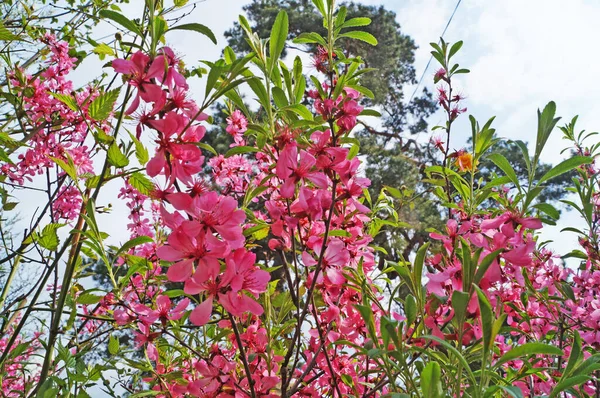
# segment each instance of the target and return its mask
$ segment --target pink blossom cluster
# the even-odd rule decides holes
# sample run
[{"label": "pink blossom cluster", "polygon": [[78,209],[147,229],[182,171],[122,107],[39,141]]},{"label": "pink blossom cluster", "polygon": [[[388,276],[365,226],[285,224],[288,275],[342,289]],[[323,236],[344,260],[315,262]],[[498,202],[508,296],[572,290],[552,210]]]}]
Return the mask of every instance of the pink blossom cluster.
[{"label": "pink blossom cluster", "polygon": [[[30,385],[36,382],[39,378],[37,371],[37,366],[33,364],[34,361],[32,357],[36,351],[41,347],[39,334],[35,334],[30,341],[25,341],[22,336],[18,336],[10,351],[8,360],[3,364],[1,382],[2,397],[12,398],[21,397],[23,391],[27,391]],[[0,338],[0,352],[4,353],[6,349],[11,336],[14,332],[11,326],[9,327],[4,337]]]},{"label": "pink blossom cluster", "polygon": [[[374,256],[370,237],[365,231],[369,210],[363,203],[363,192],[370,182],[359,175],[360,162],[341,141],[357,123],[359,93],[347,87],[337,99],[324,98],[316,91],[311,92],[316,112],[330,124],[329,130],[312,132],[308,141],[299,140],[301,131],[279,124],[273,141],[253,155],[216,156],[209,161],[213,175],[203,176],[204,157],[198,146],[206,131],[202,124],[207,118],[187,96],[187,84],[177,68],[178,61],[171,49],[163,48],[154,59],[140,52],[125,60],[115,60],[112,65],[136,90],[133,103],[126,111],[138,120],[138,136],[148,129],[156,135],[157,150],[145,168],[149,176],[165,180],[151,195],[160,207],[160,222],[169,232],[165,241],[158,240],[156,252],[145,253],[155,266],[154,271],[136,277],[141,287],[145,279],[155,277],[161,266],[168,265],[166,275],[169,281],[182,284],[187,297],[199,297],[196,306],[186,298],[174,304],[158,291],[142,295],[125,293],[113,313],[119,325],[137,324],[137,339],[160,374],[182,369],[187,384],[167,383],[169,394],[179,396],[234,397],[251,388],[261,397],[276,397],[276,386],[282,384],[281,367],[293,365],[294,371],[286,382],[296,396],[318,396],[335,390],[345,394],[367,392],[367,383],[377,381],[365,371],[365,360],[352,351],[335,346],[335,341],[346,340],[361,346],[367,339],[367,326],[355,305],[362,303],[362,294],[352,284],[350,276],[360,268],[368,275],[374,268]],[[256,256],[244,231],[262,226],[268,230],[268,248],[296,268],[286,283],[295,292],[300,285],[323,300],[325,304],[308,303],[304,315],[314,321],[308,336],[298,338],[296,349],[304,361],[277,354],[267,346],[266,330],[260,318],[264,311],[259,298],[266,290],[271,274],[256,265]],[[180,358],[178,363],[165,364],[154,342],[167,331],[170,323],[185,318],[198,327],[216,323],[229,338],[213,345],[207,357]],[[227,120],[227,132],[234,137],[234,146],[246,145],[247,118],[236,109]],[[249,191],[257,186],[265,187],[251,200],[257,205],[250,220],[238,202]],[[146,200],[127,187],[120,193],[135,208],[141,208]],[[248,360],[251,380],[247,377],[238,357],[243,353]],[[342,374],[355,380],[353,388],[341,382]],[[154,389],[165,390],[165,382],[154,384]],[[301,312],[301,298],[292,293]],[[182,316],[189,306],[194,307],[187,318]],[[373,305],[376,319],[383,314]],[[210,186],[216,182],[220,187],[219,193]],[[324,84],[329,96],[334,88]]]},{"label": "pink blossom cluster", "polygon": [[[37,75],[28,75],[25,71],[18,69],[10,73],[10,82],[22,101],[24,113],[28,119],[26,135],[27,148],[18,154],[18,160],[13,163],[0,164],[0,171],[12,181],[22,185],[27,181],[32,181],[35,176],[49,172],[56,166],[52,158],[56,158],[69,163],[70,158],[79,177],[84,179],[94,171],[90,148],[84,144],[91,128],[106,132],[111,128],[108,122],[94,120],[89,113],[89,104],[100,94],[95,88],[88,86],[75,92],[72,81],[67,78],[74,67],[76,59],[69,56],[69,47],[66,42],[57,40],[55,36],[46,33],[43,40],[51,52],[42,72]],[[52,204],[52,211],[55,219],[72,220],[78,216],[81,198],[76,188],[69,186],[63,186]],[[78,109],[73,109],[68,100],[74,101]]]},{"label": "pink blossom cluster", "polygon": [[[580,331],[585,347],[596,349],[600,346],[600,306],[597,297],[600,292],[600,274],[598,261],[594,261],[591,251],[585,268],[576,273],[567,267],[561,259],[546,248],[537,248],[533,232],[543,226],[540,220],[508,211],[494,218],[469,217],[457,211],[456,218],[448,221],[445,234],[432,233],[430,237],[443,243],[443,251],[427,259],[429,267],[435,271],[428,275],[427,289],[429,297],[426,306],[427,315],[424,322],[434,335],[447,340],[457,340],[457,333],[444,331],[455,315],[452,299],[453,291],[465,291],[463,284],[463,268],[460,256],[460,239],[464,239],[473,251],[482,248],[481,258],[499,249],[499,256],[494,260],[478,284],[500,316],[501,312],[507,315],[506,324],[514,329],[510,334],[497,336],[498,358],[515,346],[530,342],[547,342],[562,348],[565,352],[563,367],[567,362],[571,343],[567,340],[565,331],[576,329]],[[462,344],[468,346],[482,337],[479,309],[476,297],[473,293],[467,306]],[[554,374],[542,372],[546,377],[532,375],[532,382],[517,382],[524,394],[550,394],[557,381]],[[555,358],[541,355],[532,365],[537,368],[556,368]],[[509,371],[516,372],[526,365],[521,361],[511,361],[503,366]],[[566,283],[572,286],[574,301],[563,293]],[[595,393],[595,385],[590,382],[583,387],[587,394]]]}]

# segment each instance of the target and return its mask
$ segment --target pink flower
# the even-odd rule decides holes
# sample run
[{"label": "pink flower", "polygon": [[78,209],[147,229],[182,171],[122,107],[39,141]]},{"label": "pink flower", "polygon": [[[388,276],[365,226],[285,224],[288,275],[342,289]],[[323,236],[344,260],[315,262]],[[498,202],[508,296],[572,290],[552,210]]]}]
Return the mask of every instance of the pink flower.
[{"label": "pink flower", "polygon": [[196,272],[192,278],[185,285],[186,294],[196,294],[207,291],[208,297],[191,312],[190,321],[199,326],[207,323],[210,319],[214,298],[233,316],[241,316],[246,311],[260,316],[263,312],[262,306],[243,292],[249,292],[256,297],[265,290],[270,277],[269,273],[260,269],[254,265],[256,255],[243,249],[238,249],[226,258],[226,269],[224,274],[219,274],[219,268],[213,265],[202,272]]},{"label": "pink flower", "polygon": [[122,73],[130,76],[129,83],[138,89],[136,96],[130,107],[126,110],[126,114],[131,114],[139,107],[139,103],[140,98],[147,102],[156,102],[161,101],[163,96],[165,95],[160,86],[150,82],[154,78],[159,78],[163,76],[165,72],[165,65],[163,57],[159,56],[152,61],[149,56],[139,51],[132,55],[129,60],[117,59],[112,62],[112,66],[117,73]]},{"label": "pink flower", "polygon": [[280,190],[282,198],[290,198],[294,196],[295,187],[296,183],[302,180],[307,179],[320,188],[326,189],[328,185],[327,178],[324,173],[312,170],[316,162],[315,157],[306,151],[302,150],[298,160],[298,147],[294,144],[288,144],[280,153],[276,168],[276,174],[280,179],[284,181],[283,185]]},{"label": "pink flower", "polygon": [[174,321],[180,319],[183,315],[190,302],[188,298],[185,298],[178,303],[176,307],[172,309],[171,301],[169,297],[161,294],[156,300],[156,311],[144,305],[140,304],[136,305],[135,308],[136,312],[140,315],[140,319],[147,324],[151,324],[158,320],[165,325],[168,320],[172,320]]},{"label": "pink flower", "polygon": [[167,261],[174,261],[175,263],[170,266],[167,272],[168,279],[174,282],[182,282],[187,280],[193,275],[195,262],[200,269],[218,266],[218,259],[223,257],[228,253],[229,249],[227,244],[219,240],[211,234],[207,234],[201,230],[196,234],[191,236],[180,228],[169,235],[168,244],[157,248],[157,254],[160,259]]},{"label": "pink flower", "polygon": [[247,129],[248,122],[247,120],[240,110],[235,110],[231,115],[231,116],[226,119],[227,123],[226,131],[231,134],[237,144],[243,142],[243,134]]}]

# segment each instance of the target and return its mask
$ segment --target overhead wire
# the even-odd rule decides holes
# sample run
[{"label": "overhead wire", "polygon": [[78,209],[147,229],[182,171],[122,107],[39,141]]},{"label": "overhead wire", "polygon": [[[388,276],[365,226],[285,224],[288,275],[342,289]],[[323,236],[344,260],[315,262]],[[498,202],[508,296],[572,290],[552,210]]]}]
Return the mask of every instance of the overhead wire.
[{"label": "overhead wire", "polygon": [[[434,56],[432,55],[431,55],[421,75],[416,87],[415,88],[408,102],[409,105],[411,101],[412,101],[421,84]],[[440,40],[437,42],[439,43],[444,36],[453,19],[454,16],[462,0],[458,0],[454,9],[441,35],[440,36]]]}]

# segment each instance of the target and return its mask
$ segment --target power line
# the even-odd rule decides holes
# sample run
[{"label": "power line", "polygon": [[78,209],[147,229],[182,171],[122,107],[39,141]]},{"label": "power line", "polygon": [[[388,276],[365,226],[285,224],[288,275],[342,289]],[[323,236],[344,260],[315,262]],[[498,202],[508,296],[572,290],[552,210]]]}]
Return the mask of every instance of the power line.
[{"label": "power line", "polygon": [[[423,72],[408,102],[408,104],[410,104],[423,80],[424,77],[428,69],[433,58],[433,54],[429,59]],[[462,0],[458,0],[458,1],[445,27],[440,37],[442,39],[447,30],[460,4]]]}]

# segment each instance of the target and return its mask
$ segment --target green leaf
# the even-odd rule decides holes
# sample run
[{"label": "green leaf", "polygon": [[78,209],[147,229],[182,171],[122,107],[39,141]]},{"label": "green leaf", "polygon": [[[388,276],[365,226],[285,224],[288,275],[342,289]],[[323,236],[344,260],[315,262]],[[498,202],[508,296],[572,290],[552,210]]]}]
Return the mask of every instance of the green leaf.
[{"label": "green leaf", "polygon": [[493,328],[495,319],[492,307],[486,295],[477,285],[473,285],[476,291],[478,297],[482,329],[483,354],[482,358],[483,367],[487,366],[487,360],[491,352],[492,345],[494,341]]},{"label": "green leaf", "polygon": [[285,93],[281,88],[277,87],[273,87],[272,90],[272,94],[275,105],[280,108],[283,108],[289,105],[289,103]]},{"label": "green leaf", "polygon": [[69,107],[72,111],[76,112],[80,109],[75,99],[71,95],[56,93],[51,93],[52,96],[61,102]]},{"label": "green leaf", "polygon": [[319,11],[324,18],[326,15],[325,4],[324,6],[323,0],[312,0],[312,1],[315,6]]},{"label": "green leaf", "polygon": [[343,23],[340,27],[340,29],[352,27],[367,26],[371,24],[371,19],[369,18],[363,17],[359,17],[357,18],[353,18]]},{"label": "green leaf", "polygon": [[510,178],[510,179],[516,186],[520,188],[520,184],[516,173],[506,158],[502,155],[498,153],[494,153],[487,156],[491,161],[504,172],[506,176]]},{"label": "green leaf", "polygon": [[136,35],[143,36],[140,30],[136,24],[123,15],[115,11],[107,10],[101,10],[99,14],[101,17],[109,19],[117,23],[123,27],[127,30],[136,34]]},{"label": "green leaf", "polygon": [[529,152],[527,146],[524,142],[520,140],[515,140],[517,141],[513,141],[519,148],[523,157],[525,161],[528,173],[531,174],[531,158],[530,160]]},{"label": "green leaf", "polygon": [[561,381],[554,386],[550,395],[550,398],[559,397],[560,393],[572,387],[580,385],[586,382],[592,378],[588,376],[580,375],[578,376],[571,377]]},{"label": "green leaf", "polygon": [[568,172],[575,168],[584,164],[590,164],[593,160],[593,158],[584,156],[575,156],[565,160],[560,163],[554,167],[546,173],[541,177],[537,184],[538,186],[544,182],[558,176]]},{"label": "green leaf", "polygon": [[248,146],[236,146],[238,147],[234,147],[227,151],[227,152],[224,157],[230,157],[230,156],[242,154],[255,152],[259,152],[259,149],[254,147]]},{"label": "green leaf", "polygon": [[458,322],[460,323],[464,322],[466,311],[466,309],[470,299],[470,294],[456,290],[453,292],[451,297],[452,307],[454,310],[457,317]]},{"label": "green leaf", "polygon": [[119,95],[119,89],[116,89],[103,93],[93,100],[88,109],[90,116],[95,120],[99,121],[103,121],[107,119],[112,111],[115,103]]},{"label": "green leaf", "polygon": [[0,40],[5,41],[20,41],[22,40],[18,37],[20,36],[15,35],[6,28],[4,24],[0,21]]},{"label": "green leaf", "polygon": [[48,250],[53,251],[57,251],[60,241],[57,232],[58,229],[66,225],[66,224],[51,223],[45,226],[42,231],[38,236],[36,233],[36,241],[39,245]]},{"label": "green leaf", "polygon": [[341,26],[344,22],[346,18],[347,12],[347,7],[343,5],[339,7],[334,24],[335,28]]},{"label": "green leaf", "polygon": [[459,51],[463,44],[463,41],[459,41],[455,43],[454,43],[450,49],[448,56],[448,60],[449,59]]},{"label": "green leaf", "polygon": [[142,244],[154,242],[152,238],[147,236],[139,236],[134,238],[133,238],[127,242],[116,252],[115,257],[118,257],[121,253],[125,253],[127,252],[132,248]]},{"label": "green leaf", "polygon": [[129,160],[121,151],[119,147],[116,143],[112,143],[107,152],[107,158],[110,164],[118,168],[123,168],[129,164]]},{"label": "green leaf", "polygon": [[366,325],[369,332],[369,335],[374,341],[377,337],[372,309],[370,306],[357,304],[356,303],[355,307],[361,314],[364,320]]},{"label": "green leaf", "polygon": [[361,111],[360,116],[369,116],[380,117],[382,116],[381,113],[373,109],[363,109],[365,110]]},{"label": "green leaf", "polygon": [[153,182],[145,175],[139,172],[134,172],[136,173],[131,174],[129,178],[129,182],[133,188],[134,188],[144,195],[149,195],[153,191],[155,187]]},{"label": "green leaf", "polygon": [[554,117],[556,110],[556,104],[552,101],[547,104],[542,112],[537,111],[538,115],[538,128],[536,140],[536,146],[533,165],[535,169],[541,153],[553,129],[557,123],[560,119],[560,117],[556,118]]},{"label": "green leaf", "polygon": [[301,104],[292,104],[281,109],[284,110],[288,110],[293,112],[300,116],[302,118],[306,120],[313,120],[313,115],[307,107]]},{"label": "green leaf", "polygon": [[360,150],[360,146],[356,144],[353,144],[350,148],[349,153],[348,151],[347,159],[350,160],[357,156]]},{"label": "green leaf", "polygon": [[319,44],[324,47],[327,46],[327,43],[323,37],[319,34],[315,32],[310,32],[308,33],[302,33],[296,37],[293,41],[294,43],[299,44],[315,44],[313,43]]},{"label": "green leaf", "polygon": [[509,386],[505,386],[493,385],[495,386],[491,386],[485,391],[484,396],[484,398],[491,398],[495,396],[496,395],[493,394],[499,390],[505,391],[504,392],[508,393],[508,395],[514,398],[523,398],[522,392],[520,388],[519,387]]},{"label": "green leaf", "polygon": [[130,138],[131,138],[135,145],[135,151],[136,157],[141,166],[145,166],[146,164],[149,160],[149,155],[148,151],[142,143],[134,136],[130,133]]},{"label": "green leaf", "polygon": [[533,206],[533,207],[541,211],[550,217],[556,220],[560,218],[560,212],[553,206],[547,203],[539,203]]},{"label": "green leaf", "polygon": [[478,285],[482,278],[483,278],[489,267],[497,257],[504,249],[499,249],[485,256],[479,265],[475,274],[473,282]]},{"label": "green leaf", "polygon": [[254,93],[257,97],[260,104],[266,109],[272,105],[269,102],[267,92],[265,88],[260,79],[254,78],[247,81],[247,82],[250,87]]},{"label": "green leaf", "polygon": [[420,247],[417,252],[414,262],[414,269],[413,274],[415,289],[416,289],[415,293],[418,297],[421,291],[422,281],[422,272],[426,254],[430,244],[430,242],[427,242]]},{"label": "green leaf", "polygon": [[439,364],[436,362],[429,362],[422,371],[421,376],[421,390],[424,397],[433,398],[437,398],[442,397],[441,370]]},{"label": "green leaf", "polygon": [[348,84],[347,87],[351,88],[357,91],[362,94],[371,99],[374,99],[374,95],[373,92],[365,87],[357,85],[354,85]]},{"label": "green leaf", "polygon": [[406,318],[407,325],[412,325],[416,319],[417,315],[417,305],[416,298],[412,294],[408,294],[406,297],[404,305],[404,310]]},{"label": "green leaf", "polygon": [[495,367],[498,367],[503,364],[509,361],[531,355],[543,354],[548,355],[559,355],[561,356],[565,354],[561,349],[553,345],[546,344],[534,342],[530,343],[526,343],[522,345],[515,347],[502,356],[495,364]]},{"label": "green leaf", "polygon": [[288,34],[288,16],[285,11],[281,10],[278,14],[276,18],[273,26],[271,32],[269,43],[269,64],[268,68],[270,72],[271,71],[275,63],[279,58],[284,49]]},{"label": "green leaf", "polygon": [[77,175],[77,171],[73,161],[68,154],[66,154],[68,157],[67,161],[66,161],[62,159],[49,156],[49,158],[55,162],[73,181],[77,181],[78,179]]},{"label": "green leaf", "polygon": [[198,142],[193,144],[205,150],[206,150],[216,156],[218,156],[218,154],[216,150],[210,145],[206,143]]},{"label": "green leaf", "polygon": [[438,337],[429,335],[424,336],[420,337],[427,340],[432,340],[440,344],[455,356],[462,365],[465,370],[470,381],[475,384],[476,380],[468,361],[465,358],[457,349],[447,342],[443,340]]},{"label": "green leaf", "polygon": [[570,376],[572,372],[578,364],[582,356],[582,345],[581,338],[577,330],[573,330],[573,343],[571,346],[571,352],[569,356],[568,362],[566,367],[562,373],[561,381],[565,380],[569,376]]},{"label": "green leaf", "polygon": [[340,229],[336,229],[338,230],[333,230],[329,231],[328,236],[332,237],[333,236],[339,236],[346,237],[350,237],[351,235],[348,231]]},{"label": "green leaf", "polygon": [[114,51],[111,47],[104,43],[101,43],[94,47],[93,52],[94,53],[100,56],[100,59],[104,59],[104,56],[108,55],[113,56],[115,55]]},{"label": "green leaf", "polygon": [[14,209],[18,204],[18,202],[7,202],[2,206],[3,210],[8,211],[10,211]]},{"label": "green leaf", "polygon": [[91,293],[86,292],[77,297],[77,303],[85,305],[93,305],[98,303],[102,300],[104,296],[99,295],[95,295]]},{"label": "green leaf", "polygon": [[109,353],[112,355],[116,355],[119,351],[120,347],[119,340],[116,336],[112,335],[111,335],[109,339],[108,348]]},{"label": "green leaf", "polygon": [[378,43],[377,39],[371,34],[367,32],[361,31],[352,31],[341,34],[340,37],[344,37],[349,38],[360,40],[369,44],[376,46]]},{"label": "green leaf", "polygon": [[199,23],[188,23],[186,24],[178,25],[168,29],[167,32],[174,30],[183,30],[194,31],[202,34],[209,38],[214,44],[217,44],[217,40],[213,32],[206,26]]}]

